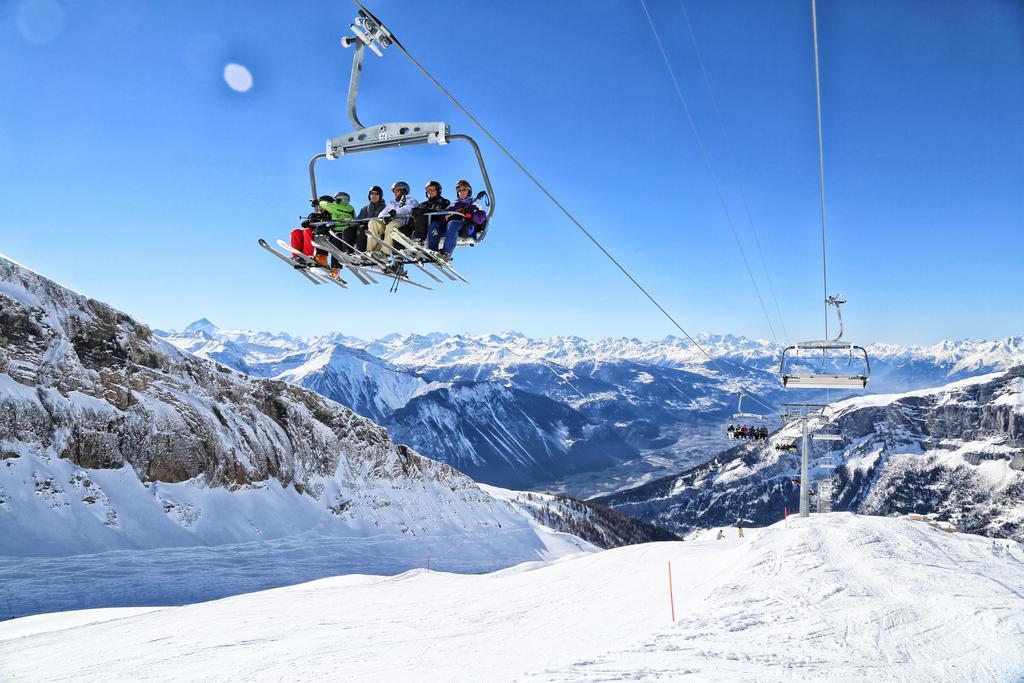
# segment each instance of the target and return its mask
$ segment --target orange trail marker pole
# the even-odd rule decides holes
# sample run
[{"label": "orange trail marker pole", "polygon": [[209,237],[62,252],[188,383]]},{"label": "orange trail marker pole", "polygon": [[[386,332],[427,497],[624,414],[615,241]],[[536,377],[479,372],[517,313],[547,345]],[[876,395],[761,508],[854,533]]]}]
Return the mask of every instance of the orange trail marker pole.
[{"label": "orange trail marker pole", "polygon": [[671,562],[668,562],[668,576],[669,586],[670,602],[672,619],[673,623],[675,621],[674,604],[674,598],[672,585]]}]

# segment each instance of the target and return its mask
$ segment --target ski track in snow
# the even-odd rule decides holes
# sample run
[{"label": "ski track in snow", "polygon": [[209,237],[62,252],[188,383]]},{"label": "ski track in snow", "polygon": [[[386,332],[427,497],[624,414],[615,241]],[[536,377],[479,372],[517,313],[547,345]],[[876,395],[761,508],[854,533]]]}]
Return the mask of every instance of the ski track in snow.
[{"label": "ski track in snow", "polygon": [[[39,680],[184,679],[221,680],[625,680],[682,679],[744,681],[834,680],[839,681],[1020,681],[1024,675],[1024,572],[1019,546],[1006,555],[994,555],[990,538],[944,533],[919,522],[836,513],[748,531],[742,540],[729,528],[725,540],[715,540],[713,530],[692,541],[641,545],[517,567],[483,575],[459,575],[417,570],[391,577],[350,575],[209,602],[148,612],[111,610],[44,615],[0,623],[0,678]],[[672,562],[677,622],[669,621],[667,562]]]}]

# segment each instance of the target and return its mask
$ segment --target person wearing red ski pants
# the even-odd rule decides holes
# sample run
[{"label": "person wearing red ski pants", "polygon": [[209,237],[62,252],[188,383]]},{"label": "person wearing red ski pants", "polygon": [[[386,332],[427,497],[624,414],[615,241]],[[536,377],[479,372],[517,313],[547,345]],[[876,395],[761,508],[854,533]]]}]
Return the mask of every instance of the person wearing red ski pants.
[{"label": "person wearing red ski pants", "polygon": [[315,249],[312,242],[314,236],[314,232],[313,228],[307,227],[295,229],[291,232],[291,245],[295,250],[300,251],[311,258],[314,254]]}]

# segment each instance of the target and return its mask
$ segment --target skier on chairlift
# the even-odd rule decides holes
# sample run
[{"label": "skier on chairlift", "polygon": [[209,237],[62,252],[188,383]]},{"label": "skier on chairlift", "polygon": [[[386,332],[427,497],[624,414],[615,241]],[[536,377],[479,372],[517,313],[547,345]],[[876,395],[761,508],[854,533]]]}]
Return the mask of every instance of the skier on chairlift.
[{"label": "skier on chairlift", "polygon": [[[380,254],[379,260],[383,261],[392,255],[393,233],[409,222],[412,210],[419,204],[418,200],[410,196],[410,186],[404,181],[396,181],[392,186],[393,199],[382,211],[377,219],[371,220],[368,225],[368,233],[379,241],[368,240],[367,252],[373,254]],[[388,269],[399,271],[403,270],[400,264],[392,264]]]},{"label": "skier on chairlift", "polygon": [[[379,216],[386,206],[383,197],[383,191],[380,186],[374,185],[368,191],[368,203],[360,209],[356,217],[357,221],[365,221]],[[359,251],[364,253],[367,249],[367,241],[366,232],[367,226],[365,222],[351,223],[342,235],[342,241]],[[351,253],[350,247],[344,247],[343,252]]]},{"label": "skier on chairlift", "polygon": [[[301,223],[301,227],[293,230],[291,234],[291,246],[296,250],[307,256],[314,258],[317,264],[324,267],[328,266],[327,255],[323,250],[315,249],[312,243],[314,232],[312,224],[329,220],[331,215],[320,207],[320,202],[333,202],[334,198],[329,195],[323,195],[312,201],[313,211]],[[299,267],[299,257],[295,255],[296,267]]]},{"label": "skier on chairlift", "polygon": [[[343,239],[343,234],[350,226],[350,222],[355,216],[355,211],[349,202],[351,196],[345,192],[337,192],[331,201],[321,200],[318,204],[320,209],[327,212],[335,225],[325,228],[320,232],[326,235],[333,245],[342,250],[343,246],[338,239]],[[331,261],[330,276],[335,279],[339,279],[339,274],[342,264],[336,257],[332,256]]]},{"label": "skier on chairlift", "polygon": [[412,223],[400,229],[403,234],[421,243],[426,239],[429,228],[428,223],[436,217],[427,214],[444,211],[449,208],[451,202],[442,196],[442,186],[437,180],[430,180],[425,187],[426,199],[412,210]]},{"label": "skier on chairlift", "polygon": [[[456,183],[457,200],[449,207],[453,214],[444,216],[430,223],[430,232],[428,237],[427,248],[434,251],[441,245],[441,249],[438,255],[443,261],[450,261],[460,235],[468,237],[482,229],[487,221],[487,214],[476,204],[472,194],[472,188],[469,182],[463,179]],[[441,242],[442,233],[444,237],[443,246]]]}]

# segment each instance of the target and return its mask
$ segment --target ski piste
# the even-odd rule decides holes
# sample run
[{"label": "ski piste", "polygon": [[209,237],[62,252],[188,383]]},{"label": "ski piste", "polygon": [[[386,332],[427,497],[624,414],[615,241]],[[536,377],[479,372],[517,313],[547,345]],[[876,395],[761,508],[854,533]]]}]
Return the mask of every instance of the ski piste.
[{"label": "ski piste", "polygon": [[305,266],[296,267],[297,265],[293,259],[279,252],[268,244],[262,237],[258,242],[260,246],[287,263],[291,266],[293,270],[313,284],[318,285],[322,284],[321,280],[308,272]]},{"label": "ski piste", "polygon": [[[282,240],[277,240],[277,244],[288,252],[291,252],[298,261],[300,266],[305,269],[312,275],[320,278],[324,281],[331,282],[347,290],[347,283],[341,278],[336,279],[325,273],[321,273],[320,270],[330,270],[316,263],[314,259],[297,250]],[[283,257],[287,260],[295,266],[294,260]]]}]

